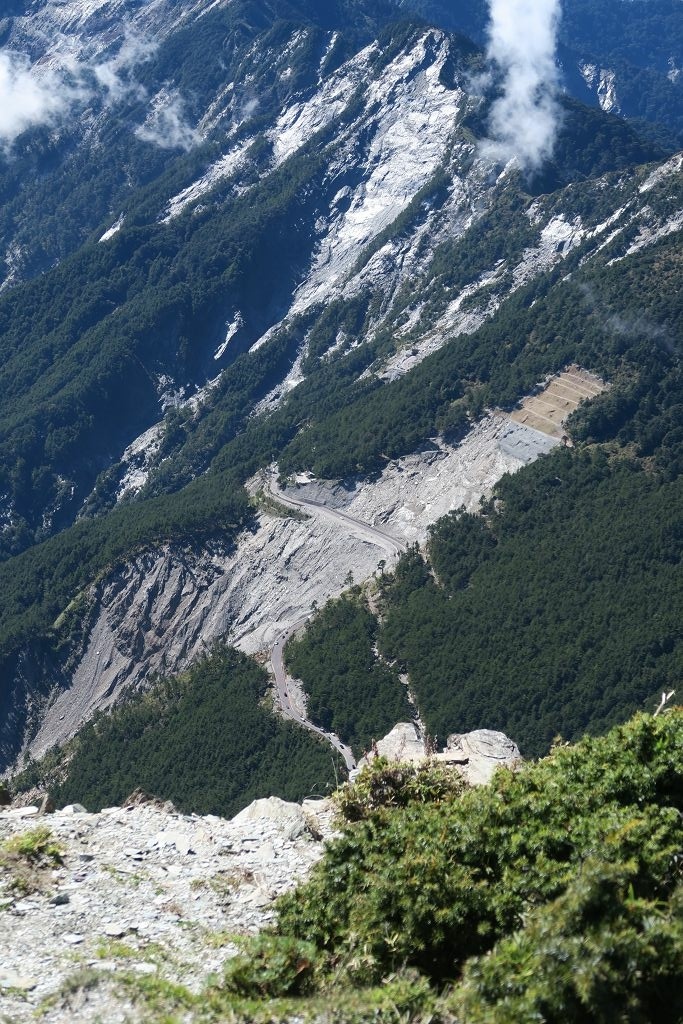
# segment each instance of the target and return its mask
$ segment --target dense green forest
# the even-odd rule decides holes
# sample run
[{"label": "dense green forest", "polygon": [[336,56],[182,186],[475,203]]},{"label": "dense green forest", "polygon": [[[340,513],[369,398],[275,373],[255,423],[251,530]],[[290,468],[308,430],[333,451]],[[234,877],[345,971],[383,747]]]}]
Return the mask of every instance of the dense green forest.
[{"label": "dense green forest", "polygon": [[[600,733],[655,700],[662,690],[676,687],[683,672],[683,592],[679,583],[683,545],[683,478],[650,471],[622,453],[610,455],[599,447],[583,451],[558,449],[517,473],[503,477],[479,515],[455,512],[435,523],[424,555],[416,546],[401,558],[394,572],[379,577],[381,617],[378,623],[354,592],[325,606],[313,619],[302,638],[287,645],[287,663],[311,694],[310,716],[357,746],[357,737],[383,734],[397,721],[412,717],[408,706],[398,701],[397,672],[407,672],[428,732],[443,743],[450,733],[486,727],[511,735],[526,756],[543,755],[557,735],[573,740],[587,732]],[[382,694],[390,713],[377,715],[374,697]],[[376,645],[386,662],[377,662]]]},{"label": "dense green forest", "polygon": [[440,737],[484,726],[508,733],[528,756],[545,752],[556,735],[573,740],[587,731],[600,732],[642,707],[661,690],[676,687],[683,671],[683,592],[680,585],[680,561],[683,538],[683,477],[667,482],[623,458],[610,459],[601,451],[578,454],[558,449],[525,470],[502,479],[482,517],[454,514],[435,525],[428,546],[429,561],[437,579],[416,549],[407,554],[383,588],[387,611],[378,640],[383,654],[408,673],[428,730]]},{"label": "dense green forest", "polygon": [[[402,769],[406,801],[396,800],[401,771],[380,761],[355,783],[362,793],[379,793],[385,780],[390,806],[370,804],[362,820],[349,823],[304,885],[280,900],[277,927],[247,944],[242,956],[227,962],[224,989],[243,998],[289,996],[290,1004],[269,1003],[271,1017],[302,1016],[318,996],[344,1008],[353,991],[366,994],[366,1015],[351,1019],[458,1020],[481,1024],[569,1024],[680,1021],[683,1015],[680,820],[683,805],[683,713],[678,708],[657,718],[643,714],[603,737],[557,747],[547,759],[516,771],[499,769],[490,786],[450,793],[436,770]],[[394,1017],[384,1008],[378,992],[393,985]]]},{"label": "dense green forest", "polygon": [[303,681],[308,698],[307,711],[310,720],[326,729],[334,731],[343,741],[351,746],[357,758],[369,750],[373,741],[382,737],[398,722],[412,719],[413,712],[407,699],[406,691],[397,674],[379,660],[373,650],[378,630],[377,622],[362,599],[359,587],[337,599],[327,603],[301,636],[290,641],[286,649],[286,664],[289,672]]},{"label": "dense green forest", "polygon": [[[230,648],[218,648],[182,676],[158,680],[146,695],[132,695],[110,714],[100,715],[83,728],[67,750],[65,776],[51,791],[58,805],[78,801],[92,811],[120,803],[137,787],[158,797],[171,800],[180,811],[232,816],[258,797],[276,795],[293,801],[324,793],[346,772],[342,763],[335,762],[330,747],[293,723],[283,721],[262,704],[268,685],[267,673],[253,661]],[[24,782],[31,781],[30,767],[24,775]]]}]

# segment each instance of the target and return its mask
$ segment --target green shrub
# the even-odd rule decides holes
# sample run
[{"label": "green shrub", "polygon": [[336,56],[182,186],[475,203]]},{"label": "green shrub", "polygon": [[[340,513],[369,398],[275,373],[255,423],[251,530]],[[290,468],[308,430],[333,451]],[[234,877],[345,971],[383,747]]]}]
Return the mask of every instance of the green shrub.
[{"label": "green shrub", "polygon": [[635,897],[636,873],[629,864],[609,865],[596,858],[588,860],[561,897],[531,914],[523,929],[500,941],[491,953],[467,964],[462,983],[448,1002],[462,1024],[529,1024],[540,1021],[550,1024],[590,1021],[599,1024],[635,1024],[683,1020],[683,887],[679,885],[669,903]]},{"label": "green shrub", "polygon": [[10,859],[21,860],[35,864],[41,863],[53,865],[62,864],[62,853],[49,828],[42,826],[35,829],[12,836],[3,843],[0,849],[0,856],[5,860]]},{"label": "green shrub", "polygon": [[466,785],[460,775],[451,768],[443,764],[426,762],[418,765],[407,763],[390,763],[385,757],[377,757],[368,765],[363,768],[353,783],[344,784],[338,792],[336,799],[343,817],[348,821],[361,821],[386,808],[404,807],[410,804],[438,803],[456,797],[465,790]]},{"label": "green shrub", "polygon": [[319,951],[310,943],[290,938],[263,934],[245,941],[243,952],[228,961],[225,970],[225,987],[236,994],[245,997],[275,997],[303,993],[309,988],[316,961],[320,959]]},{"label": "green shrub", "polygon": [[[332,844],[306,884],[280,901],[278,933],[311,941],[354,983],[371,983],[408,964],[438,983],[457,980],[467,960],[485,953],[535,920],[553,920],[563,897],[579,885],[588,862],[608,878],[627,878],[631,906],[666,905],[681,878],[681,809],[683,805],[683,713],[679,710],[658,718],[641,715],[602,738],[587,738],[575,746],[557,747],[547,759],[516,772],[498,772],[490,786],[435,803],[408,803],[405,807],[381,809],[350,827]],[[608,919],[595,902],[596,942],[609,941]],[[530,930],[525,941],[534,944],[534,931]]]}]

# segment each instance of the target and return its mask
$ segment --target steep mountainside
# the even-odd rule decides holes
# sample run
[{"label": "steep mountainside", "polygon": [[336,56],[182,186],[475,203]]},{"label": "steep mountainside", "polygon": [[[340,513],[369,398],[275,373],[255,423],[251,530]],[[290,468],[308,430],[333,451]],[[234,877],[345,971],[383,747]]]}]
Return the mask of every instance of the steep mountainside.
[{"label": "steep mountainside", "polygon": [[[581,363],[611,386],[567,426],[578,445],[600,444],[607,459],[629,455],[641,471],[672,481],[680,471],[680,231],[683,220],[682,158],[620,118],[566,96],[558,101],[552,158],[527,167],[484,144],[501,84],[487,85],[483,50],[445,25],[409,19],[390,2],[292,0],[48,2],[19,5],[3,19],[1,65],[15,100],[13,117],[2,122],[0,247],[6,254],[0,309],[0,552],[0,761],[8,765],[30,742],[38,754],[153,673],[183,669],[220,638],[257,653],[354,578],[363,580],[442,516],[462,504],[474,509],[503,473],[532,460],[560,441],[494,416],[476,426],[486,409],[508,409],[570,363]],[[279,506],[262,471],[275,462],[281,473],[330,478],[358,497],[346,520]],[[603,726],[610,717],[597,695],[569,729]],[[428,711],[440,728],[455,703],[441,693]],[[629,697],[628,713],[659,684],[654,672]],[[648,73],[660,70],[660,52],[637,58]],[[344,505],[338,491],[322,488],[317,503]],[[553,709],[529,742],[546,744]]]},{"label": "steep mountainside", "polygon": [[[64,526],[79,513],[101,470],[108,470],[105,489],[96,491],[96,509],[121,485],[114,468],[129,444],[160,415],[248,349],[254,353],[234,420],[275,386],[288,388],[301,377],[302,339],[313,333],[307,359],[345,355],[360,327],[388,345],[388,334],[410,335],[411,347],[426,352],[438,346],[445,330],[473,329],[510,293],[594,231],[595,249],[606,236],[606,223],[635,235],[644,216],[649,237],[672,229],[678,210],[633,200],[634,179],[601,210],[598,204],[579,222],[543,201],[528,214],[514,173],[501,173],[478,155],[472,129],[482,125],[482,98],[472,97],[470,81],[482,60],[473,47],[433,30],[402,26],[361,47],[362,28],[345,38],[302,10],[236,4],[193,6],[173,17],[157,2],[125,19],[126,7],[51,6],[13,24],[9,43],[29,49],[59,32],[57,50],[39,53],[43,89],[66,67],[65,119],[19,139],[36,169],[57,163],[35,190],[19,186],[19,154],[8,157],[5,243],[9,282],[20,273],[23,252],[28,272],[61,260],[48,277],[9,292],[0,310],[3,335],[4,551],[12,553]],[[569,108],[557,162],[538,183],[545,191],[572,178],[609,171],[656,155],[618,122],[599,123],[584,110]],[[474,229],[480,242],[452,283],[439,315],[421,316],[424,291],[448,257],[442,248]],[[207,463],[205,439],[191,457],[190,476]],[[408,291],[419,281],[419,303]],[[208,46],[213,58],[198,64]]]},{"label": "steep mountainside", "polygon": [[[655,132],[665,126],[672,139],[682,142],[683,112],[681,69],[683,65],[683,31],[677,0],[607,0],[597,3],[592,0],[565,0],[561,7],[558,54],[564,77],[564,85],[575,98],[631,119]],[[487,6],[484,0],[455,5],[439,0],[398,0],[401,10],[418,13],[442,27],[457,30],[483,44],[487,33]]]}]

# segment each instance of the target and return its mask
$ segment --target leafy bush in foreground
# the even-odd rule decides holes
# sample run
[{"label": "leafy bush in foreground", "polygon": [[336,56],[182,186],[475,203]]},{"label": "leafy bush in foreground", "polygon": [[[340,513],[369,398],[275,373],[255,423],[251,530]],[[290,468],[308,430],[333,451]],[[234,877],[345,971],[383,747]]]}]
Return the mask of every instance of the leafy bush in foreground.
[{"label": "leafy bush in foreground", "polygon": [[540,1021],[552,1024],[587,1020],[610,1024],[645,1024],[652,1021],[683,1021],[683,886],[678,886],[669,902],[635,897],[633,885],[635,866],[631,863],[611,865],[597,858],[588,859],[561,897],[531,914],[523,929],[500,941],[491,953],[466,965],[463,984],[449,1001],[458,1019],[469,1024],[523,1024]]},{"label": "leafy bush in foreground", "polygon": [[403,807],[413,803],[433,804],[454,798],[463,792],[466,787],[464,780],[447,765],[427,762],[420,764],[392,763],[383,757],[377,757],[368,765],[363,768],[353,783],[344,784],[336,794],[337,803],[343,817],[348,821],[357,821],[369,818],[378,813],[381,809]]},{"label": "leafy bush in foreground", "polygon": [[418,969],[438,985],[464,980],[447,999],[459,1022],[608,1021],[680,1020],[675,1001],[682,973],[681,885],[683,881],[683,712],[679,709],[658,718],[642,714],[602,738],[586,738],[577,745],[556,747],[548,758],[517,771],[498,771],[491,785],[431,804],[411,802],[397,809],[380,808],[346,829],[304,886],[280,900],[278,934],[312,942],[327,959],[329,977],[346,977],[357,985],[372,983],[406,966]]}]

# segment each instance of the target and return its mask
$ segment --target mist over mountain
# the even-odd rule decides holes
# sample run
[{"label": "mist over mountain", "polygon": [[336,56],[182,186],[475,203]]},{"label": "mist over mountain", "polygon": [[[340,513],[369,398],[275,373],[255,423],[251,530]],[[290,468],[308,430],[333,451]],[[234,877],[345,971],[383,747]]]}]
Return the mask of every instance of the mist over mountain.
[{"label": "mist over mountain", "polygon": [[[558,59],[564,86],[572,96],[584,102],[635,120],[643,131],[661,134],[663,127],[674,146],[681,144],[681,111],[683,107],[680,70],[683,65],[683,36],[677,0],[656,0],[649,2],[618,0],[596,3],[591,0],[564,0],[558,27]],[[453,5],[435,0],[398,0],[401,10],[414,12],[446,28],[464,33],[483,47],[486,42],[489,20],[488,4],[482,0],[466,4]]]}]

